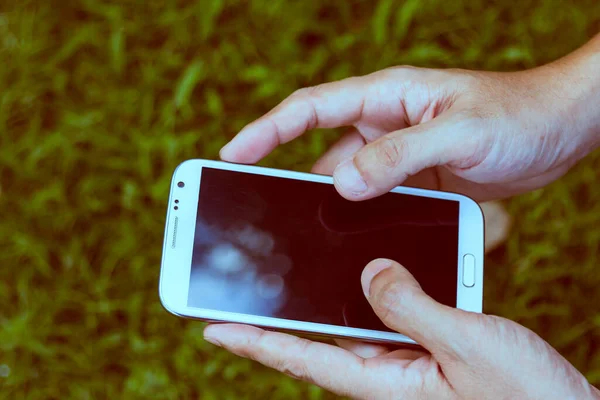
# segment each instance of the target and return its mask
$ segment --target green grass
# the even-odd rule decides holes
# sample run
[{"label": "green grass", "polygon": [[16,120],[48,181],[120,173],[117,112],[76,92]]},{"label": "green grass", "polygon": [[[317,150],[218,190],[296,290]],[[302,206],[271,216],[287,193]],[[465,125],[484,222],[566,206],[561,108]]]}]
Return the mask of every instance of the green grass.
[{"label": "green grass", "polygon": [[[156,293],[169,178],[177,163],[193,157],[216,158],[218,149],[246,123],[259,116],[298,87],[370,72],[393,64],[509,70],[531,67],[567,54],[600,30],[600,3],[596,0],[561,1],[459,0],[358,1],[203,1],[113,0],[47,1],[3,0],[0,13],[0,397],[15,399],[119,398],[284,399],[325,399],[333,396],[216,349],[201,339],[202,324],[175,318],[162,309]],[[516,222],[507,245],[488,257],[485,310],[517,320],[541,334],[596,384],[600,384],[600,155],[596,153],[551,187],[507,202]],[[279,149],[263,164],[306,171],[337,134],[320,130]]]}]

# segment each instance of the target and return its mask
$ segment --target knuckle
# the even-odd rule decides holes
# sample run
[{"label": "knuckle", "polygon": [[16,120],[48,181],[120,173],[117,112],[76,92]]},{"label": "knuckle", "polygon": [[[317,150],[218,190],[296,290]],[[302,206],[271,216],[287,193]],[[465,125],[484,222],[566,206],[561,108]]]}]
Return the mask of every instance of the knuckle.
[{"label": "knuckle", "polygon": [[407,305],[410,301],[410,290],[397,282],[386,282],[381,288],[376,298],[375,307],[378,313],[384,321],[390,319],[393,315],[397,315],[406,309]]},{"label": "knuckle", "polygon": [[320,102],[318,100],[327,96],[322,84],[317,86],[307,87],[296,90],[289,99],[296,100],[308,107],[309,112],[307,117],[305,130],[310,130],[316,128],[319,124],[319,120],[316,105]]},{"label": "knuckle", "polygon": [[[295,357],[293,358],[284,358],[279,361],[275,367],[279,371],[295,379],[312,382],[310,371],[305,362],[302,358]],[[306,354],[307,350],[311,343],[301,338],[297,338],[297,343],[296,348],[297,354]]]},{"label": "knuckle", "polygon": [[425,84],[431,80],[438,72],[438,70],[408,65],[400,65],[396,66],[392,66],[377,72],[378,75],[382,77],[390,80],[401,87],[405,87],[413,85]]},{"label": "knuckle", "polygon": [[303,87],[303,88],[296,89],[289,97],[288,99],[293,101],[306,99],[306,98],[310,97],[310,94],[311,88],[307,87]]},{"label": "knuckle", "polygon": [[251,350],[246,350],[244,356],[254,361],[258,361],[257,353],[263,352],[270,347],[269,339],[268,337],[269,333],[266,331],[261,331],[256,341],[252,344],[248,342],[247,348]]},{"label": "knuckle", "polygon": [[308,87],[302,87],[304,88],[295,89],[289,97],[292,98],[301,97],[306,94],[307,88]]},{"label": "knuckle", "polygon": [[407,147],[404,141],[400,140],[396,140],[386,137],[379,142],[375,148],[375,155],[378,162],[386,168],[393,169],[397,167],[405,156],[407,151]]},{"label": "knuckle", "polygon": [[402,64],[403,65],[398,65],[389,67],[382,70],[384,73],[388,73],[392,74],[396,77],[401,76],[406,76],[425,70],[422,68],[410,65]]},{"label": "knuckle", "polygon": [[324,90],[323,84],[320,85],[312,86],[311,86],[298,89],[291,95],[295,97],[312,98],[318,98],[323,96]]},{"label": "knuckle", "polygon": [[311,97],[318,97],[322,94],[323,90],[321,89],[323,89],[322,85],[318,85],[314,86],[306,87],[305,94]]}]

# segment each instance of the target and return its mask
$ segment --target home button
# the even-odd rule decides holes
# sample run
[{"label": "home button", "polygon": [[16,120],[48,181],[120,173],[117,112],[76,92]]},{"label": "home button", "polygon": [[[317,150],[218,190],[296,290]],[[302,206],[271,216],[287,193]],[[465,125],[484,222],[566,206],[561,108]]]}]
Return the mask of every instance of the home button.
[{"label": "home button", "polygon": [[463,258],[463,273],[462,277],[463,285],[467,287],[473,287],[475,284],[475,257],[471,254],[466,254]]}]

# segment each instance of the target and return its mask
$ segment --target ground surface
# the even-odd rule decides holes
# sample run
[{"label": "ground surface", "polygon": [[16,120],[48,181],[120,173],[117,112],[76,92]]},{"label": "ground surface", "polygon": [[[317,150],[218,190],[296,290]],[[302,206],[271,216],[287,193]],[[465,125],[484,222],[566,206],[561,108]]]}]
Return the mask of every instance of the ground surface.
[{"label": "ground surface", "polygon": [[[176,164],[193,157],[216,158],[218,149],[242,126],[263,113],[298,87],[369,72],[395,64],[509,70],[531,67],[565,55],[600,30],[600,4],[597,0],[559,1],[460,0],[354,1],[134,1],[48,1],[4,0],[0,12],[0,397],[42,399],[92,398],[319,399],[332,396],[307,384],[299,383],[217,349],[201,340],[202,324],[173,318],[161,308],[156,294],[168,181]],[[600,156],[596,153],[557,183],[541,191],[510,200],[507,205],[516,222],[508,244],[491,255],[487,264],[485,310],[517,320],[541,334],[595,383],[600,385]],[[280,149],[265,161],[266,165],[306,171],[337,133],[317,132]]]}]

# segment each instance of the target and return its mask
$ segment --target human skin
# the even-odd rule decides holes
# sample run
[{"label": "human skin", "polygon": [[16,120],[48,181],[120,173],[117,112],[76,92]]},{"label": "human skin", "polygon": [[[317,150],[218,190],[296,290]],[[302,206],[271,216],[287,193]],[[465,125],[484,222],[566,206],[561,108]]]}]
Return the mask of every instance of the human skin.
[{"label": "human skin", "polygon": [[360,77],[355,77],[298,90],[267,114],[246,126],[220,153],[222,160],[239,163],[256,163],[279,145],[288,142],[313,128],[330,128],[349,126],[349,131],[324,155],[326,160],[333,152],[348,156],[335,169],[333,174],[336,187],[341,195],[351,200],[362,200],[380,195],[401,184],[463,193],[479,201],[503,198],[540,188],[558,178],[600,143],[600,35],[584,47],[568,56],[550,64],[526,71],[506,73],[458,70],[435,70],[402,66],[387,69]]},{"label": "human skin", "polygon": [[266,331],[255,327],[235,324],[209,325],[204,332],[205,339],[240,356],[252,359],[295,378],[314,383],[337,394],[359,399],[559,399],[600,399],[600,392],[587,382],[584,376],[539,336],[521,325],[500,317],[468,312],[440,304],[424,293],[415,279],[405,268],[390,260],[378,259],[370,263],[363,272],[361,281],[365,295],[376,313],[388,327],[412,338],[422,345],[425,350],[407,349],[389,350],[383,347],[372,345],[342,348],[281,333]]},{"label": "human skin", "polygon": [[[336,189],[346,198],[357,201],[375,197],[400,184],[459,192],[481,201],[502,198],[540,188],[563,175],[574,164],[600,145],[600,37],[595,38],[576,52],[553,63],[527,71],[503,73],[399,67],[297,91],[269,113],[247,126],[220,152],[223,160],[241,163],[255,163],[276,147],[315,127],[330,128],[349,125],[348,132],[316,163],[315,172],[333,173]],[[376,313],[387,326],[417,341],[423,350],[407,349],[391,350],[382,346],[338,340],[339,347],[238,324],[209,325],[204,332],[205,339],[241,356],[248,357],[297,378],[312,382],[340,395],[368,399],[600,399],[600,392],[542,338],[524,327],[500,317],[463,311],[441,305],[426,295],[408,271],[394,261],[379,259],[366,266],[361,281],[365,295]]]}]

